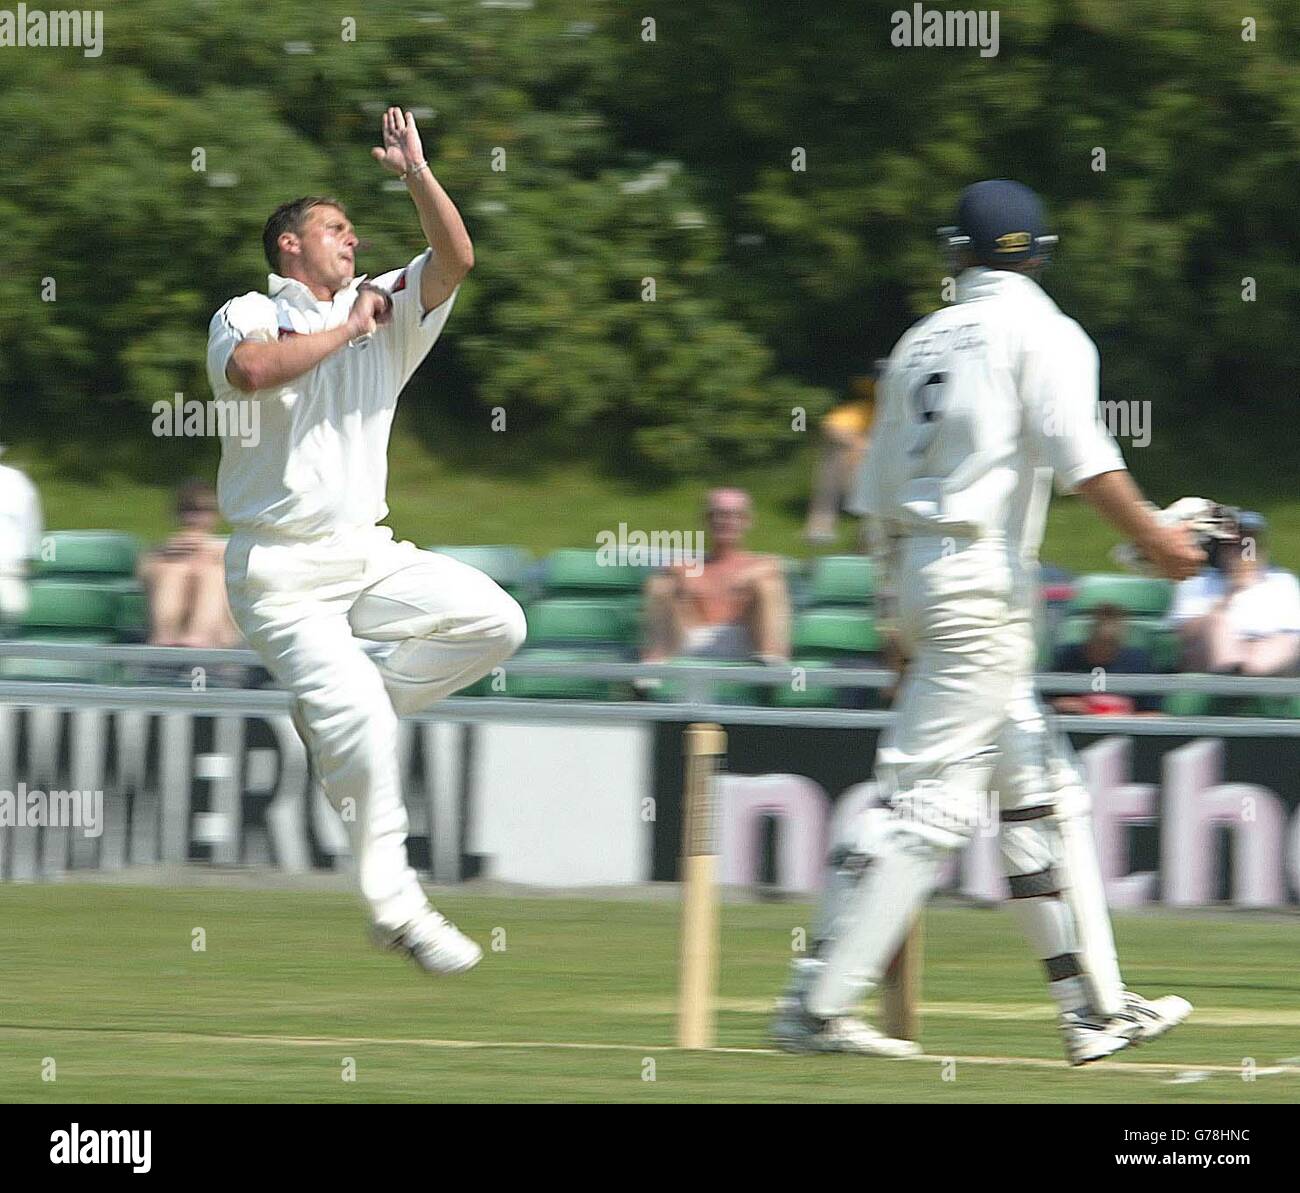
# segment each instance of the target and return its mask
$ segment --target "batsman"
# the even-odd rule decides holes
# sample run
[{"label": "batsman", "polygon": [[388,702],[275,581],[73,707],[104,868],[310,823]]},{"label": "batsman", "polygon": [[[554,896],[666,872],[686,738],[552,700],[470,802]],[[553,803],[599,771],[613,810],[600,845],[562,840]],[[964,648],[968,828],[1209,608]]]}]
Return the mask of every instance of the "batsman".
[{"label": "batsman", "polygon": [[970,841],[990,800],[999,805],[1001,853],[1012,902],[1057,1004],[1067,1060],[1078,1066],[1160,1035],[1186,1018],[1192,1006],[1177,995],[1148,1000],[1124,988],[1093,840],[1089,796],[1063,737],[1056,732],[1034,693],[1037,561],[1053,480],[1062,493],[1078,492],[1133,544],[1152,570],[1174,581],[1196,574],[1206,557],[1187,528],[1155,517],[1098,415],[1098,352],[1078,323],[1064,315],[1036,282],[1053,248],[1038,196],[1016,181],[990,180],[969,186],[960,199],[956,228],[942,230],[957,272],[955,301],[915,324],[896,345],[881,383],[882,409],[855,496],[856,511],[869,518],[902,650],[910,660],[895,704],[896,718],[877,751],[875,775],[883,802],[849,819],[833,843],[821,925],[811,957],[798,961],[772,1030],[776,1042],[788,1051],[903,1056],[920,1051],[915,1042],[890,1038],[854,1016],[855,1006],[881,979],[952,854]]}]

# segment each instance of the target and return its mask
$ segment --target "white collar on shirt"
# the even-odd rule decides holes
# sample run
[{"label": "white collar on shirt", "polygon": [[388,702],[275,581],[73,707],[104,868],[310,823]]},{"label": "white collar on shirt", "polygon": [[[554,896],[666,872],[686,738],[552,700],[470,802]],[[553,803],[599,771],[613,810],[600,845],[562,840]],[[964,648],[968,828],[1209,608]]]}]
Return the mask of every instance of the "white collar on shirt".
[{"label": "white collar on shirt", "polygon": [[368,275],[355,276],[353,281],[336,292],[332,300],[325,302],[317,299],[306,285],[297,279],[284,277],[275,273],[269,273],[267,291],[270,298],[279,298],[298,308],[328,308],[338,302],[342,296],[354,296],[356,287],[366,280]]},{"label": "white collar on shirt", "polygon": [[1052,305],[1052,300],[1032,278],[1014,271],[992,269],[982,266],[974,266],[963,271],[957,281],[957,302],[1013,293],[1028,296]]}]

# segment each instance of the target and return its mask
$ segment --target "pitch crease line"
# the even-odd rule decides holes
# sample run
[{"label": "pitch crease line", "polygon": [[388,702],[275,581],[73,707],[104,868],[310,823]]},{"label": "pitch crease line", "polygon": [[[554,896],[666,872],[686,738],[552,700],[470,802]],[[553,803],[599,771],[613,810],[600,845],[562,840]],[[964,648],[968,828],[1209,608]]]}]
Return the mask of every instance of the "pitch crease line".
[{"label": "pitch crease line", "polygon": [[[159,1042],[187,1043],[201,1040],[233,1044],[248,1043],[303,1047],[355,1046],[360,1045],[414,1047],[451,1050],[546,1050],[675,1053],[686,1051],[670,1044],[641,1045],[610,1042],[466,1040],[423,1038],[282,1036],[273,1035],[151,1031],[147,1029],[120,1029],[111,1034],[152,1039]],[[921,1054],[913,1057],[896,1058],[880,1063],[944,1063],[1012,1067],[1068,1068],[1064,1060],[1038,1057]],[[1179,1073],[1194,1071],[1239,1075],[1242,1066],[1188,1062],[1134,1062],[1104,1061],[1081,1067],[1084,1072]],[[786,1056],[782,1051],[767,1047],[717,1046],[697,1051],[702,1054]],[[0,1034],[44,1031],[72,1034],[103,1034],[100,1028],[13,1026],[0,1027]],[[1300,1073],[1300,1066],[1270,1065],[1265,1070]]]}]

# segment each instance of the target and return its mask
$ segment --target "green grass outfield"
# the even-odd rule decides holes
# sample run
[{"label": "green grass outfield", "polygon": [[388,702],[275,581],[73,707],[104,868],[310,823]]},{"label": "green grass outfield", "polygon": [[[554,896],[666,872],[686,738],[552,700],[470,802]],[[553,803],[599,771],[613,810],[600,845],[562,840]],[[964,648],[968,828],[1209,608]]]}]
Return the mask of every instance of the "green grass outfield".
[{"label": "green grass outfield", "polygon": [[[671,899],[602,901],[447,894],[438,903],[479,940],[505,944],[468,975],[439,981],[367,946],[357,904],[340,893],[72,885],[0,886],[4,976],[0,1017],[0,1100],[65,1102],[196,1101],[621,1101],[638,1102],[812,1100],[948,1102],[1294,1102],[1300,1099],[1300,1013],[1295,966],[1300,920],[1281,916],[1121,916],[1116,927],[1130,985],[1146,993],[1181,992],[1197,1005],[1197,1015],[1174,1035],[1105,1063],[1074,1071],[1065,1066],[1042,985],[1006,911],[940,907],[928,914],[922,1060],[784,1056],[766,1050],[767,1009],[782,979],[794,929],[808,925],[809,908],[798,904],[737,904],[725,906],[718,1050],[688,1054],[672,1048],[677,906]],[[206,952],[190,948],[195,927],[206,932]],[[56,1081],[41,1080],[44,1058],[54,1058]],[[346,1057],[355,1061],[356,1081],[342,1080]]]}]

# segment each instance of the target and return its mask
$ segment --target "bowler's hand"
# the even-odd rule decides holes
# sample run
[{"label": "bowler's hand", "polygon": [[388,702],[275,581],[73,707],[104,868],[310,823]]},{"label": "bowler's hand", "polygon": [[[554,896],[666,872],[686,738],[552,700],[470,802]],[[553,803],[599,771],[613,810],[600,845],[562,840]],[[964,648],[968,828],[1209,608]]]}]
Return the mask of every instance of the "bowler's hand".
[{"label": "bowler's hand", "polygon": [[356,298],[348,317],[349,340],[354,340],[372,334],[379,326],[388,321],[390,308],[386,298],[373,290],[361,289]]},{"label": "bowler's hand", "polygon": [[413,115],[408,111],[404,113],[400,107],[390,107],[384,114],[381,127],[383,146],[372,148],[372,157],[386,169],[395,174],[401,175],[426,161],[421,141]]}]

